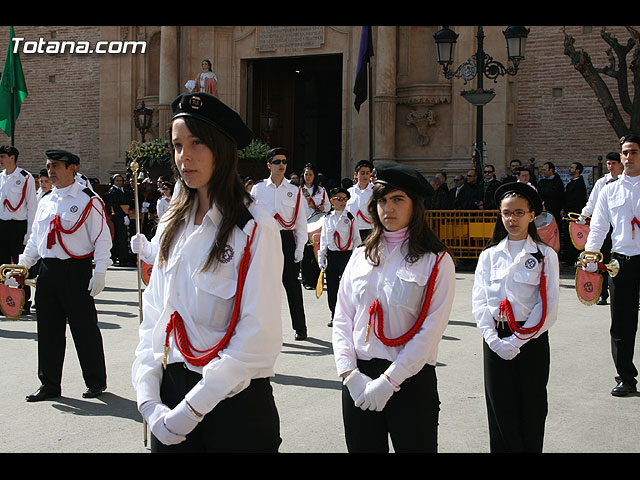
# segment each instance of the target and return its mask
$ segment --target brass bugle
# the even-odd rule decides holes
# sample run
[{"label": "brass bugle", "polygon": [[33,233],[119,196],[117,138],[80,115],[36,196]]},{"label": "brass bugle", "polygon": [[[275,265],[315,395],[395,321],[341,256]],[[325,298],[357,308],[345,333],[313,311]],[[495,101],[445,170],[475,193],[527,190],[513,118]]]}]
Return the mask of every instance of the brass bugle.
[{"label": "brass bugle", "polygon": [[619,263],[616,259],[612,259],[609,264],[603,264],[603,256],[601,252],[583,251],[580,255],[576,266],[585,267],[589,263],[595,263],[599,265],[603,265],[611,276],[614,277],[618,274],[620,268]]},{"label": "brass bugle", "polygon": [[571,212],[569,212],[565,218],[565,220],[572,221],[577,221],[581,219],[579,218],[584,218],[588,221],[590,221],[591,217],[592,216],[583,215],[579,213]]},{"label": "brass bugle", "polygon": [[15,264],[4,264],[0,266],[0,283],[4,283],[7,277],[6,271],[14,272],[16,275],[25,277],[25,285],[36,288],[36,279],[27,279],[29,273],[27,267],[23,265]]}]

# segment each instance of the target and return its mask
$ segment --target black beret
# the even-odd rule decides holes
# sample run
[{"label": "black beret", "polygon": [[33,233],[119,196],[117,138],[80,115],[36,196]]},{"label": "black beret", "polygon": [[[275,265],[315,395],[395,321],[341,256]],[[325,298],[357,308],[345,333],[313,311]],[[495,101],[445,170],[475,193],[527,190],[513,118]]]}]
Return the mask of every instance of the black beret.
[{"label": "black beret", "polygon": [[430,183],[426,180],[424,176],[415,169],[409,166],[397,163],[385,163],[376,165],[376,183],[384,184],[415,195],[422,198],[427,198],[434,195],[434,190]]},{"label": "black beret", "polygon": [[372,172],[374,168],[374,167],[373,163],[371,161],[367,160],[361,160],[359,161],[358,161],[355,167],[355,171],[357,172],[362,167],[368,167]]},{"label": "black beret", "polygon": [[45,168],[40,170],[39,175],[42,177],[48,177],[48,170]]},{"label": "black beret", "polygon": [[349,190],[343,187],[335,187],[337,188],[333,188],[330,192],[330,195],[332,198],[338,195],[338,193],[342,193],[346,195],[347,199],[350,199],[350,195]]},{"label": "black beret", "polygon": [[242,149],[248,145],[253,139],[253,133],[244,122],[237,112],[226,105],[215,96],[204,92],[197,92],[179,95],[171,104],[173,119],[185,116],[195,118],[215,127],[232,140],[236,145],[238,149]]},{"label": "black beret", "polygon": [[274,156],[278,155],[282,155],[286,157],[288,160],[289,154],[288,150],[283,147],[275,147],[268,151],[266,158],[269,163]]},{"label": "black beret", "polygon": [[543,210],[543,202],[537,190],[528,184],[520,182],[509,182],[501,185],[497,188],[494,197],[495,203],[499,206],[503,197],[509,193],[516,193],[526,198],[530,203],[537,217]]},{"label": "black beret", "polygon": [[4,146],[0,146],[0,154],[6,154],[10,156],[13,155],[15,156],[19,154],[19,153],[18,149],[13,146],[3,145]]},{"label": "black beret", "polygon": [[80,165],[80,160],[78,156],[70,152],[63,150],[47,150],[45,153],[45,157],[49,159],[54,160],[62,161],[68,164],[75,164]]},{"label": "black beret", "polygon": [[621,146],[625,143],[629,142],[634,143],[636,143],[640,145],[640,136],[633,134],[629,134],[631,135],[627,135],[620,138],[619,142]]}]

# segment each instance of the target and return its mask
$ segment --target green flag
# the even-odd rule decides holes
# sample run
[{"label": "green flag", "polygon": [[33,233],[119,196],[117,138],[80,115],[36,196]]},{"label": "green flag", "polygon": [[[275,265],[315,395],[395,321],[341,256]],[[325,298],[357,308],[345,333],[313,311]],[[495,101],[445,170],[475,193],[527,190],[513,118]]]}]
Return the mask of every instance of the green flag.
[{"label": "green flag", "polygon": [[15,123],[19,115],[22,102],[26,98],[28,94],[23,72],[18,52],[13,51],[13,44],[14,30],[12,25],[10,28],[10,40],[4,66],[0,80],[0,129],[4,131],[9,137],[13,137]]}]

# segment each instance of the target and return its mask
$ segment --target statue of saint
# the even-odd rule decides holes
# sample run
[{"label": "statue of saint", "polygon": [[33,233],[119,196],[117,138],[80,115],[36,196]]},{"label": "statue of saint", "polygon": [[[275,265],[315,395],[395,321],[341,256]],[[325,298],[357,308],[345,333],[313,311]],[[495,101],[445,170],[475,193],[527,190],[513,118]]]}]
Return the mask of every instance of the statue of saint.
[{"label": "statue of saint", "polygon": [[209,59],[203,59],[201,66],[202,70],[198,74],[194,80],[189,80],[184,86],[190,91],[203,91],[218,97],[217,87],[218,83],[217,76],[212,71],[212,65]]}]

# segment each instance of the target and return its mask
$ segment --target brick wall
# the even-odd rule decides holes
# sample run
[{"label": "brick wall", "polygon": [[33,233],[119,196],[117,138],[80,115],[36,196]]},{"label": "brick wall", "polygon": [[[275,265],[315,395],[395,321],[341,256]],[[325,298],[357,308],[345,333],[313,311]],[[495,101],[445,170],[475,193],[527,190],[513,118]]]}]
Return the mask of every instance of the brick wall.
[{"label": "brick wall", "polygon": [[[528,162],[530,157],[536,157],[535,165],[541,167],[545,161],[552,161],[558,166],[567,166],[574,161],[579,161],[586,165],[596,165],[598,155],[605,156],[607,152],[618,149],[618,136],[605,118],[603,110],[594,93],[582,76],[571,64],[569,57],[564,54],[564,28],[557,26],[532,27],[527,41],[526,56],[517,75],[517,107],[514,143],[514,157]],[[601,27],[570,26],[566,31],[574,37],[576,51],[583,49],[588,52],[595,66],[602,67],[608,64],[606,53],[608,46],[600,36]],[[613,32],[620,42],[625,45],[629,36],[623,27],[607,27],[607,31]],[[612,78],[603,77],[617,100],[617,87]],[[631,62],[631,54],[626,59]],[[628,124],[628,116],[623,116]]]},{"label": "brick wall", "polygon": [[[15,145],[20,151],[19,165],[32,172],[38,172],[44,165],[44,151],[51,148],[67,149],[81,158],[80,170],[89,177],[98,176],[99,144],[98,140],[100,88],[99,81],[99,54],[51,54],[41,53],[25,54],[20,48],[20,56],[29,95],[23,103],[15,130]],[[40,26],[36,27],[18,26],[14,28],[16,37],[23,37],[27,41],[38,41],[41,37],[45,41],[88,41],[92,46],[101,39],[99,27],[87,26]],[[0,31],[0,69],[4,68],[4,62],[9,42],[9,26],[1,26]],[[4,132],[0,131],[0,144],[10,144],[11,140]]]}]

